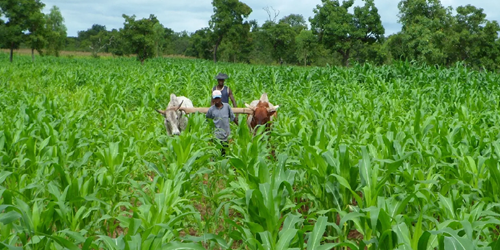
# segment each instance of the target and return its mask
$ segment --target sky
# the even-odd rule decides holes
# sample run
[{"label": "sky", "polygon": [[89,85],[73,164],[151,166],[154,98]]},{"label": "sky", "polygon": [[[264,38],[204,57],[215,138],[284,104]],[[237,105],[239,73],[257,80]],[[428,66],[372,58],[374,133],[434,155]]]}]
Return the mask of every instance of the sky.
[{"label": "sky", "polygon": [[[43,12],[48,13],[54,4],[59,8],[64,18],[68,36],[77,36],[77,32],[91,28],[94,23],[106,26],[107,30],[123,28],[124,19],[121,14],[135,15],[136,19],[147,18],[151,14],[155,15],[163,26],[178,32],[184,31],[193,32],[207,26],[213,12],[213,7],[210,0],[84,0],[42,0],[46,5]],[[270,18],[264,8],[274,9],[278,15],[277,20],[291,14],[301,14],[306,20],[314,15],[313,10],[317,5],[321,5],[321,0],[240,0],[248,5],[253,10],[248,20],[256,19],[260,26]],[[397,16],[399,12],[397,6],[400,0],[375,0],[375,5],[379,11],[386,36],[396,33],[401,29]],[[471,4],[478,8],[483,8],[486,15],[486,19],[500,21],[500,0],[440,0],[443,6],[450,6],[454,9],[459,6]],[[361,0],[356,0],[354,6],[360,6],[364,4]]]}]

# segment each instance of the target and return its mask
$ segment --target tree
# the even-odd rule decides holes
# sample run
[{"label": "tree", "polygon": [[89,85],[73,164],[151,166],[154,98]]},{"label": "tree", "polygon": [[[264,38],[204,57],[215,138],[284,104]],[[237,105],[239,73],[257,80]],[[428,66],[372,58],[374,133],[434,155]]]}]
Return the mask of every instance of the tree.
[{"label": "tree", "polygon": [[191,37],[191,42],[189,47],[186,51],[186,55],[195,57],[203,59],[211,59],[212,55],[212,49],[210,37],[212,36],[211,31],[208,27],[196,31]]},{"label": "tree", "polygon": [[80,43],[78,39],[78,37],[71,36],[67,36],[65,40],[64,50],[71,51],[75,51],[79,49]]},{"label": "tree", "polygon": [[109,47],[115,38],[111,33],[107,31],[105,25],[94,24],[91,28],[85,31],[78,31],[78,38],[82,47],[86,48],[91,51],[93,57],[97,57],[99,52]]},{"label": "tree", "polygon": [[122,56],[126,54],[125,52],[127,49],[125,40],[123,37],[123,33],[116,29],[112,29],[109,33],[112,38],[113,36],[113,38],[110,42],[108,47],[108,52],[112,53],[114,55],[118,56]]},{"label": "tree", "polygon": [[290,56],[295,56],[295,53],[293,53],[295,44],[295,36],[296,34],[292,27],[287,23],[283,22],[277,23],[277,24],[270,21],[266,21],[262,27],[262,29],[265,33],[267,38],[265,39],[273,46],[272,55],[275,60],[281,64],[285,61],[290,62],[294,60],[293,58],[290,58]]},{"label": "tree", "polygon": [[173,51],[173,40],[174,34],[175,32],[171,29],[167,27],[165,27],[164,30],[164,36],[165,42],[164,46],[163,53],[168,54],[174,54]]},{"label": "tree", "polygon": [[[276,24],[275,20],[280,12],[273,9],[275,15],[272,15],[270,9],[266,8],[269,18],[262,26],[260,30],[262,42],[269,44],[271,49],[265,51],[264,53],[270,53],[274,60],[281,64],[285,62],[290,63],[298,63],[296,48],[296,36],[303,30],[307,29],[307,25],[302,15],[295,14],[291,14],[282,18]],[[268,47],[267,45],[262,47]]]},{"label": "tree", "polygon": [[106,31],[106,26],[97,24],[93,24],[91,28],[90,28],[85,31],[78,31],[78,40],[79,38],[80,42],[84,42],[85,40],[89,40],[91,36],[95,36],[96,35],[100,32],[102,31]]},{"label": "tree", "polygon": [[50,12],[46,17],[47,41],[47,46],[48,54],[59,56],[59,51],[64,47],[67,34],[66,31],[66,27],[64,24],[64,19],[58,7],[57,6],[53,6],[50,11]]},{"label": "tree", "polygon": [[445,21],[450,16],[445,16],[448,14],[447,11],[452,9],[447,9],[441,4],[440,0],[403,0],[397,4],[400,11],[399,15],[399,22],[403,25],[402,29],[403,31],[409,28],[409,27],[422,21],[422,18],[433,19],[438,19],[435,21]]},{"label": "tree", "polygon": [[252,38],[250,33],[251,23],[246,22],[240,25],[236,25],[230,29],[228,35],[232,39],[225,39],[221,45],[223,48],[224,53],[220,53],[229,61],[236,62],[238,61],[243,62],[249,62],[249,56],[252,50],[253,45]]},{"label": "tree", "polygon": [[222,41],[225,36],[227,36],[232,29],[239,29],[242,24],[243,26],[243,19],[248,17],[252,10],[249,6],[237,0],[213,0],[212,3],[214,9],[214,13],[211,18],[209,24],[212,31],[214,44],[213,57],[214,62],[217,62],[217,50]]},{"label": "tree", "polygon": [[380,16],[373,0],[364,0],[366,4],[362,7],[354,7],[354,14],[349,13],[349,9],[354,4],[354,0],[343,1],[341,5],[338,0],[322,0],[323,6],[318,6],[313,10],[315,14],[310,20],[313,32],[319,35],[320,41],[329,49],[342,55],[342,61],[343,65],[348,65],[351,50],[356,43],[360,42],[364,44],[370,44],[379,41],[385,32],[381,22]]},{"label": "tree", "polygon": [[171,45],[173,52],[173,54],[181,55],[185,55],[190,45],[191,39],[189,34],[186,30],[181,32],[174,32],[171,36]]},{"label": "tree", "polygon": [[397,5],[400,10],[399,21],[402,25],[401,37],[401,41],[403,45],[404,58],[410,60],[416,60],[433,64],[445,64],[447,61],[447,55],[444,48],[449,48],[450,44],[455,37],[451,28],[452,21],[451,8],[444,8],[439,0],[403,0]]},{"label": "tree", "polygon": [[378,42],[369,44],[365,44],[358,42],[354,44],[353,49],[353,53],[351,53],[351,59],[361,64],[369,62],[375,65],[381,65],[385,63],[389,60],[389,52],[387,48],[387,44],[385,38]]},{"label": "tree", "polygon": [[26,32],[29,32],[30,27],[37,18],[43,7],[43,3],[38,0],[2,0],[0,3],[0,11],[6,20],[0,21],[0,43],[2,47],[10,49],[10,62],[13,62],[13,50],[18,49],[22,42],[26,40]]},{"label": "tree", "polygon": [[253,63],[265,64],[269,64],[273,63],[274,59],[272,54],[273,48],[272,44],[270,43],[268,35],[266,31],[257,25],[256,21],[252,21],[253,28],[251,33],[252,41],[252,51],[250,55],[250,61]]},{"label": "tree", "polygon": [[155,43],[157,36],[155,32],[155,25],[159,23],[159,22],[155,16],[151,14],[149,18],[144,18],[139,20],[135,20],[135,15],[129,16],[122,14],[125,20],[124,27],[121,31],[124,38],[128,46],[127,47],[126,54],[137,54],[137,59],[143,64],[145,60],[149,58],[153,58],[156,54],[156,43]]},{"label": "tree", "polygon": [[165,29],[162,24],[158,22],[159,23],[154,24],[153,29],[154,38],[155,48],[155,53],[157,57],[161,56],[163,52],[164,47],[166,42],[165,38],[166,34]]},{"label": "tree", "polygon": [[315,54],[315,49],[317,46],[317,38],[313,33],[311,30],[303,30],[295,37],[296,49],[296,55],[299,60],[304,62],[304,66],[308,65],[307,64],[308,59]]},{"label": "tree", "polygon": [[389,36],[387,39],[386,43],[389,50],[390,59],[395,60],[404,60],[408,59],[406,56],[404,41],[404,38],[402,32],[397,33]]},{"label": "tree", "polygon": [[305,20],[303,16],[299,14],[291,14],[289,15],[284,17],[278,22],[287,24],[294,29],[297,34],[299,34],[302,30],[307,29],[307,25]]},{"label": "tree", "polygon": [[6,34],[5,33],[6,29],[5,25],[6,25],[4,20],[1,18],[3,18],[2,11],[0,8],[0,48],[4,48],[5,47],[4,43],[5,43]]},{"label": "tree", "polygon": [[450,57],[455,61],[464,61],[469,65],[475,67],[485,67],[489,69],[497,68],[496,63],[500,52],[496,42],[498,38],[497,32],[500,31],[499,24],[495,21],[488,21],[481,8],[477,8],[471,5],[459,6],[456,10],[455,22],[453,25],[453,30],[457,35],[449,49]]},{"label": "tree", "polygon": [[33,9],[27,21],[28,23],[28,33],[26,37],[26,43],[31,49],[31,54],[33,63],[34,61],[34,50],[37,50],[42,56],[43,52],[42,49],[46,46],[47,42],[46,38],[47,32],[45,25],[45,15],[41,11],[45,4],[37,0],[33,5]]},{"label": "tree", "polygon": [[477,54],[477,58],[479,58],[479,62],[478,67],[483,67],[491,70],[499,68],[500,58],[500,48],[497,44],[498,38],[498,34],[500,31],[500,27],[497,21],[489,21],[485,26],[481,36],[479,40],[480,42],[476,45],[479,49]]}]

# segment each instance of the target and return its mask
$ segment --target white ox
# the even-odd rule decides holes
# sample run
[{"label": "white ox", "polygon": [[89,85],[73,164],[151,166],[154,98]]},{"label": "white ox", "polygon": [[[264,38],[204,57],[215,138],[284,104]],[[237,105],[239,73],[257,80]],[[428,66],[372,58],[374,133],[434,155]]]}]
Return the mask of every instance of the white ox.
[{"label": "white ox", "polygon": [[168,136],[175,135],[179,135],[181,131],[185,130],[187,125],[188,119],[185,112],[179,109],[180,107],[189,108],[193,107],[192,101],[186,97],[182,96],[177,97],[175,94],[170,94],[170,101],[167,106],[166,110],[162,111],[163,110],[155,110],[163,115],[165,119],[164,122]]}]

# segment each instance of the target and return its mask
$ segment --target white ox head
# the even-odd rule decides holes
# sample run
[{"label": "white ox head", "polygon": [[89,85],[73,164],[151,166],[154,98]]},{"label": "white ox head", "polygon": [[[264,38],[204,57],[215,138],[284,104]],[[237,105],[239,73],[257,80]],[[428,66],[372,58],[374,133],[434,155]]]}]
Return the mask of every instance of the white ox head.
[{"label": "white ox head", "polygon": [[171,135],[179,135],[181,131],[185,129],[187,125],[187,117],[185,117],[184,112],[178,109],[181,107],[193,107],[192,102],[188,98],[181,96],[177,97],[175,94],[171,94],[169,103],[167,106],[166,110],[162,111],[163,110],[156,110],[165,117],[164,123],[168,134]]}]

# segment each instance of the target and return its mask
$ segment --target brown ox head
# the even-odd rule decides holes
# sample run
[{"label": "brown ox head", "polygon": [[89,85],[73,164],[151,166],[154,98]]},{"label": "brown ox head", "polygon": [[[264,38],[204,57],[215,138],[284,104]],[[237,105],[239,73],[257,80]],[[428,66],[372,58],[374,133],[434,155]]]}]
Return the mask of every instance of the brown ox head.
[{"label": "brown ox head", "polygon": [[249,125],[252,130],[258,125],[265,125],[268,129],[270,126],[269,122],[272,118],[277,116],[276,112],[279,105],[275,106],[269,103],[267,96],[268,95],[264,93],[258,102],[254,101],[253,100],[252,105],[244,104],[254,112],[247,118],[252,120],[249,121]]}]

